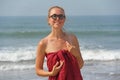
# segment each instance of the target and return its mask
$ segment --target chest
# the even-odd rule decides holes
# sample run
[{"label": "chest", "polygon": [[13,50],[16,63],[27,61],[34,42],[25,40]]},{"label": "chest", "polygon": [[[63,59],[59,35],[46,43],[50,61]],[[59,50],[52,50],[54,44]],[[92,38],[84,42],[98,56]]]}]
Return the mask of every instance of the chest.
[{"label": "chest", "polygon": [[65,49],[66,45],[66,40],[62,39],[54,40],[56,39],[51,39],[49,40],[48,40],[46,48],[46,52],[52,52],[57,51],[61,49]]},{"label": "chest", "polygon": [[50,41],[49,39],[47,46],[50,47],[61,47],[65,45],[66,40],[59,39],[57,40],[51,39]]}]

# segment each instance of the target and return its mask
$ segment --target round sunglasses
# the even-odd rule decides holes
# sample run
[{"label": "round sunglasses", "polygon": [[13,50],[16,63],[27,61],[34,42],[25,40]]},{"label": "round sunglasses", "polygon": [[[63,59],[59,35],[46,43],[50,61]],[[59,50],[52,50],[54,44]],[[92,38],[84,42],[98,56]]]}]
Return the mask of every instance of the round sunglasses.
[{"label": "round sunglasses", "polygon": [[61,14],[54,14],[50,16],[49,17],[55,20],[58,18],[61,20],[63,20],[65,17],[65,15]]}]

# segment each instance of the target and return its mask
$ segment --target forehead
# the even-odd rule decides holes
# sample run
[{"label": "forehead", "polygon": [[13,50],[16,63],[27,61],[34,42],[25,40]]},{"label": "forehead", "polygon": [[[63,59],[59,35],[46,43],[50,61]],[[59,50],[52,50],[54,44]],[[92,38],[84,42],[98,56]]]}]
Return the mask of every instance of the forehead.
[{"label": "forehead", "polygon": [[50,11],[50,15],[55,14],[64,14],[64,11],[58,8],[54,8]]}]

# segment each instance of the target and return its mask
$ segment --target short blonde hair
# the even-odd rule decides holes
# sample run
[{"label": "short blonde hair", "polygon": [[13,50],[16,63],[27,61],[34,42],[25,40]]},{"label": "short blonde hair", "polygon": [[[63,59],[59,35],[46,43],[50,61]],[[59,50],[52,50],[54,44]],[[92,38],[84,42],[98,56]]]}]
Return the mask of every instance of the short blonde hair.
[{"label": "short blonde hair", "polygon": [[55,6],[51,7],[48,11],[48,16],[49,18],[50,11],[55,8],[61,9],[64,13],[65,15],[65,12],[63,8],[59,6]]}]

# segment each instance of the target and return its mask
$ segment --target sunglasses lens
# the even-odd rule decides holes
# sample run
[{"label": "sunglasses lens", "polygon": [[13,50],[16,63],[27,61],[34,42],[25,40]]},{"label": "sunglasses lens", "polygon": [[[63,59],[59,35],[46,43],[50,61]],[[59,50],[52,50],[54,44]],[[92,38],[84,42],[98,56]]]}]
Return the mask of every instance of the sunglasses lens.
[{"label": "sunglasses lens", "polygon": [[57,17],[61,20],[65,18],[65,16],[61,14],[60,15],[54,14],[50,16],[52,19],[56,20],[57,18]]},{"label": "sunglasses lens", "polygon": [[55,14],[54,14],[50,17],[52,17],[52,19],[56,20],[57,19],[57,15]]},{"label": "sunglasses lens", "polygon": [[65,16],[61,14],[60,16],[59,14],[59,18],[61,21],[64,17]]}]

